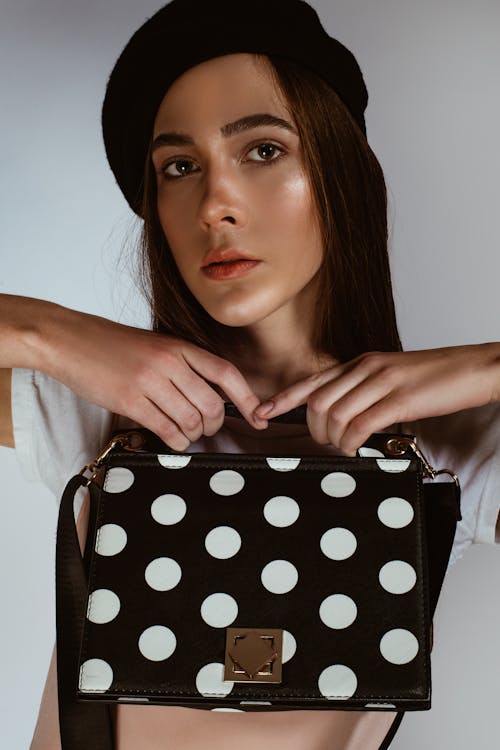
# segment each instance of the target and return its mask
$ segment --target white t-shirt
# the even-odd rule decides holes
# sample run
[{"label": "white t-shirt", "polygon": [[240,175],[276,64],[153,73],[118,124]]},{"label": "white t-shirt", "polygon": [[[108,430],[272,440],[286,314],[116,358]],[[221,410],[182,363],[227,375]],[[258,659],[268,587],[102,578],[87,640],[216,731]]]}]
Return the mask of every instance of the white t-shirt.
[{"label": "white t-shirt", "polygon": [[[117,708],[117,740],[120,750],[168,748],[196,750],[229,750],[237,743],[240,750],[248,750],[263,741],[279,750],[376,750],[396,716],[395,712],[297,711],[234,714],[193,709],[156,706],[145,707],[122,705]],[[114,422],[110,412],[84,400],[57,381],[38,371],[14,368],[12,372],[12,411],[16,452],[23,475],[29,480],[40,481],[52,491],[58,502],[67,480],[94,459],[108,440],[112,428],[137,426],[135,422],[121,416]],[[402,431],[415,436],[424,455],[435,469],[448,468],[458,475],[462,488],[461,503],[462,519],[458,524],[449,565],[460,558],[471,543],[500,543],[500,537],[495,537],[495,528],[500,509],[500,402],[447,415],[402,424]],[[307,425],[270,424],[267,430],[248,435],[249,425],[229,416],[217,434],[191,443],[186,452],[269,453],[268,446],[280,453],[339,453],[334,447],[317,444],[307,432]],[[49,671],[31,750],[54,750],[59,747],[54,659]],[[86,496],[82,487],[76,506],[76,515]],[[172,744],[164,744],[167,731]],[[435,480],[450,480],[446,475]]]}]

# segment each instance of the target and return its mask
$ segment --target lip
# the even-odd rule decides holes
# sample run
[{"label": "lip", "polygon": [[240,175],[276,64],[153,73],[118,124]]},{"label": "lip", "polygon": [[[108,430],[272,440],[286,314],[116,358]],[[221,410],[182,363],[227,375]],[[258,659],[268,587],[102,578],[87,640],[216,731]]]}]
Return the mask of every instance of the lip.
[{"label": "lip", "polygon": [[228,248],[220,247],[218,248],[212,249],[203,257],[202,266],[204,268],[212,263],[219,263],[223,261],[244,260],[260,260],[249,254],[234,248]]},{"label": "lip", "polygon": [[261,261],[257,260],[245,259],[240,258],[235,262],[217,265],[209,265],[202,268],[203,273],[209,278],[213,280],[221,280],[238,277],[248,273],[253,269],[259,265]]}]

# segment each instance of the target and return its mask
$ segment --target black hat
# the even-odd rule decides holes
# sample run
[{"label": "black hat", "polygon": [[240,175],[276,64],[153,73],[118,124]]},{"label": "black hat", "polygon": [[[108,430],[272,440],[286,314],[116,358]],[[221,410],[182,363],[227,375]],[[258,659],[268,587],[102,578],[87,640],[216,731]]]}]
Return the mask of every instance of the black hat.
[{"label": "black hat", "polygon": [[315,10],[305,0],[252,0],[243,13],[233,0],[172,0],[151,17],[134,33],[115,64],[108,81],[102,112],[102,127],[107,158],[120,188],[133,211],[139,213],[142,199],[144,166],[156,114],[168,88],[186,70],[206,60],[226,54],[249,52],[276,55],[298,62],[315,72],[335,90],[366,136],[364,113],[368,100],[368,94],[360,68],[353,54],[337,40],[329,36],[323,27]]}]

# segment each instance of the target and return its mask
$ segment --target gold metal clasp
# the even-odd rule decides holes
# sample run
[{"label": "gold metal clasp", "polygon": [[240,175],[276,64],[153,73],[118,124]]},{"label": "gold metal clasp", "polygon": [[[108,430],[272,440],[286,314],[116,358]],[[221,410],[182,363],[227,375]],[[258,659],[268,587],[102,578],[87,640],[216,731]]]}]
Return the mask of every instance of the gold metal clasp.
[{"label": "gold metal clasp", "polygon": [[460,485],[458,477],[452,470],[446,468],[437,470],[432,467],[424,455],[414,439],[399,436],[389,438],[385,444],[385,451],[391,455],[398,456],[405,454],[410,448],[420,460],[424,467],[423,475],[434,479],[437,475],[445,473],[451,476],[458,489],[460,489]]},{"label": "gold metal clasp", "polygon": [[87,486],[94,480],[101,465],[112,450],[119,445],[126,450],[135,451],[141,450],[145,443],[145,438],[140,432],[131,432],[117,435],[110,441],[107,444],[95,459],[90,463],[84,466],[79,473],[84,475],[86,471],[90,471],[91,475],[88,480],[85,486]]},{"label": "gold metal clasp", "polygon": [[435,471],[429,463],[417,445],[414,439],[403,437],[393,437],[388,439],[385,445],[385,451],[391,455],[398,456],[405,454],[410,448],[422,462],[424,466],[424,475],[434,478]]},{"label": "gold metal clasp", "polygon": [[224,679],[235,682],[274,683],[281,683],[282,675],[282,651],[283,633],[282,629],[226,628],[225,668]]}]

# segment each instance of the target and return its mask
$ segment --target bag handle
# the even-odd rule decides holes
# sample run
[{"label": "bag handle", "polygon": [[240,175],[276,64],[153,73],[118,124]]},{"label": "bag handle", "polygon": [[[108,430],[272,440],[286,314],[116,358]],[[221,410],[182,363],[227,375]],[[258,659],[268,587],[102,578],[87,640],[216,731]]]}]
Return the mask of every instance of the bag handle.
[{"label": "bag handle", "polygon": [[[306,424],[306,404],[297,407],[285,413],[269,419],[270,423],[279,422],[293,424]],[[234,403],[230,401],[224,401],[225,416],[234,417],[245,419],[244,415],[240,412]]]},{"label": "bag handle", "polygon": [[[307,405],[303,404],[285,413],[269,419],[270,424],[271,423],[307,424],[306,414],[307,410]],[[230,417],[245,418],[243,414],[238,409],[234,403],[230,401],[225,401],[224,403],[225,415]],[[402,423],[397,423],[397,432],[402,433]]]}]

